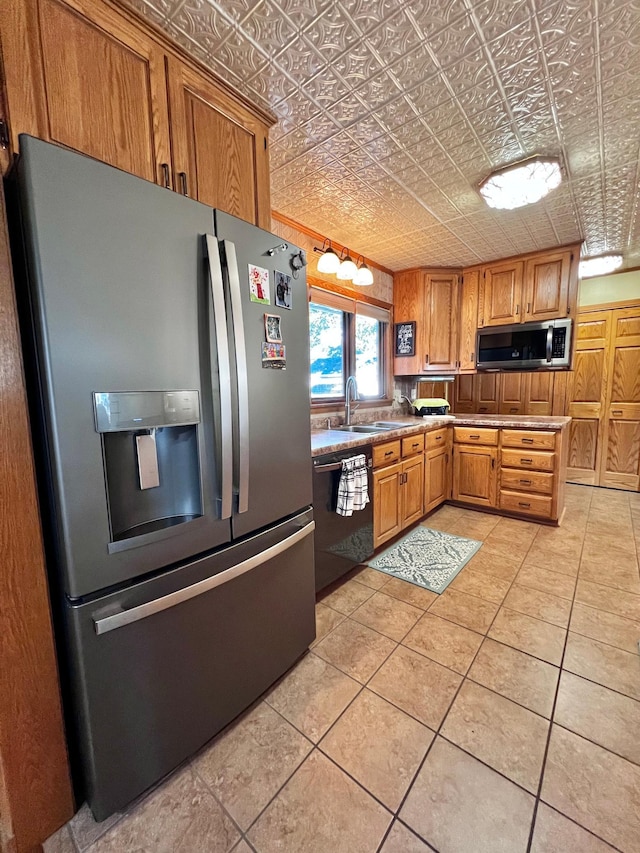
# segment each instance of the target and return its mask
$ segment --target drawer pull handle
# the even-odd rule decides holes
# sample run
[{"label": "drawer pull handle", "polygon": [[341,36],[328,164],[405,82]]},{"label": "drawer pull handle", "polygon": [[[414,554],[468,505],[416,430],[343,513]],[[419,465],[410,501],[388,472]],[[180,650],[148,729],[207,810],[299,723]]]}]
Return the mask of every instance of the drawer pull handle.
[{"label": "drawer pull handle", "polygon": [[443,436],[442,435],[438,435],[435,440],[438,441],[442,440]]},{"label": "drawer pull handle", "polygon": [[488,409],[488,407],[484,406],[479,408],[479,412],[486,412]]},{"label": "drawer pull handle", "polygon": [[388,456],[393,455],[394,451],[388,451],[383,455]]},{"label": "drawer pull handle", "polygon": [[522,443],[526,443],[531,444],[535,441],[534,440],[533,438],[526,438],[524,437],[521,439]]},{"label": "drawer pull handle", "polygon": [[622,416],[623,414],[624,413],[620,410],[615,410],[611,413],[615,416]]},{"label": "drawer pull handle", "polygon": [[532,481],[528,479],[520,479],[519,483],[526,485],[531,485],[532,483]]},{"label": "drawer pull handle", "polygon": [[518,409],[517,407],[511,407],[510,409],[510,413],[517,413]]},{"label": "drawer pull handle", "polygon": [[532,461],[534,461],[530,458],[521,458],[520,460],[521,464],[532,464]]},{"label": "drawer pull handle", "polygon": [[530,503],[526,502],[519,502],[518,505],[525,508],[530,508]]},{"label": "drawer pull handle", "polygon": [[476,440],[480,438],[480,435],[476,434],[474,434],[469,436],[470,439],[476,439]]},{"label": "drawer pull handle", "polygon": [[413,443],[412,446],[412,448],[416,448],[420,446],[419,443]]}]

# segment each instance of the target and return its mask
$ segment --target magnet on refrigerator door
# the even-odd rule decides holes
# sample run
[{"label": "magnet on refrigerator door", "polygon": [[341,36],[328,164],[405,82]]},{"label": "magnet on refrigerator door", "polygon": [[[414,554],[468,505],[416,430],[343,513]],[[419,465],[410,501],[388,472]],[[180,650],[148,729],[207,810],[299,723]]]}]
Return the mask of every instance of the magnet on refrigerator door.
[{"label": "magnet on refrigerator door", "polygon": [[256,302],[264,304],[270,304],[269,270],[248,263],[248,269],[250,293],[250,298],[252,302]]}]

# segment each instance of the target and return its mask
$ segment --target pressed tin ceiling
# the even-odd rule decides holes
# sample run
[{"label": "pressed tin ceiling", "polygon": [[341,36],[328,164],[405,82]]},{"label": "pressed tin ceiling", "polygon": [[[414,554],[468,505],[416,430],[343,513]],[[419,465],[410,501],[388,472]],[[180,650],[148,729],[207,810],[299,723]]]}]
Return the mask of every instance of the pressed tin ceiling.
[{"label": "pressed tin ceiling", "polygon": [[[271,132],[272,208],[395,270],[418,265],[466,265],[584,239],[583,257],[621,251],[625,268],[640,266],[639,182],[640,178],[640,0],[303,0],[127,0],[128,4],[158,24],[180,44],[250,98],[269,108],[279,120]],[[543,201],[516,211],[489,210],[476,189],[491,170],[534,154],[556,155],[561,158],[564,182]]]}]

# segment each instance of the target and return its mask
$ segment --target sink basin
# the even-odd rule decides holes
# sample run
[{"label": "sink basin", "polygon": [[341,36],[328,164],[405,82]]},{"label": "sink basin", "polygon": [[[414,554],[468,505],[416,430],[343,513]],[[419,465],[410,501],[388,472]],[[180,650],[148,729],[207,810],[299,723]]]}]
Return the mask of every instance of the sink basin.
[{"label": "sink basin", "polygon": [[332,428],[334,430],[354,433],[373,434],[387,431],[392,428],[379,425],[344,425]]},{"label": "sink basin", "polygon": [[411,426],[411,424],[403,421],[377,421],[379,422],[374,422],[371,426],[386,430],[401,428],[408,426]]}]

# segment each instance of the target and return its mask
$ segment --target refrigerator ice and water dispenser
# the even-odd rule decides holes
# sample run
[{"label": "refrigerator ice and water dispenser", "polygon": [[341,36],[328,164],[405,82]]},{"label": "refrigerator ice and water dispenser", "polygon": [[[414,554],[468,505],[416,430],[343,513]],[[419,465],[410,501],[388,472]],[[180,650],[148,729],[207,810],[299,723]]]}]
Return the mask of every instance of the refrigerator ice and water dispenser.
[{"label": "refrigerator ice and water dispenser", "polygon": [[110,551],[141,545],[138,537],[192,520],[203,515],[197,432],[200,421],[199,395],[197,391],[147,392],[94,392],[96,429],[101,434],[111,533]]}]

